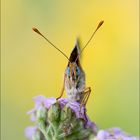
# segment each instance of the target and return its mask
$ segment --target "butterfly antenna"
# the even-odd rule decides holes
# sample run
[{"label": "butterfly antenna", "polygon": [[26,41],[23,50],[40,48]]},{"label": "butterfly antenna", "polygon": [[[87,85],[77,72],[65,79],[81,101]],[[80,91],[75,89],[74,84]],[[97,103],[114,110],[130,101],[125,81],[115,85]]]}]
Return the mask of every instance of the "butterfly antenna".
[{"label": "butterfly antenna", "polygon": [[92,35],[86,44],[81,51],[81,54],[84,50],[88,45],[94,36],[97,31],[102,25],[104,23],[103,19],[102,21],[100,21],[95,31],[94,31]]},{"label": "butterfly antenna", "polygon": [[67,55],[57,47],[48,39],[36,28],[32,28],[34,32],[38,33],[40,36],[41,36],[50,44],[56,49],[67,59],[69,60],[67,61],[70,61]]},{"label": "butterfly antenna", "polygon": [[97,31],[102,25],[104,23],[103,19],[102,21],[100,21],[97,27],[93,33],[90,38],[86,44],[82,49],[81,52],[77,57],[75,61],[76,63],[76,61],[84,50],[88,45],[94,36]]}]

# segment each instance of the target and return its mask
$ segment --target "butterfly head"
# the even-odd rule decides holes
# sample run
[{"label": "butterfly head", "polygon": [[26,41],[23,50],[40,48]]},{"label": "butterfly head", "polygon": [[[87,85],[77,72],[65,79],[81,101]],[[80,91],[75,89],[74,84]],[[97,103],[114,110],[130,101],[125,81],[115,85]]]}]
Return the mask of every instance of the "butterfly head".
[{"label": "butterfly head", "polygon": [[77,40],[76,44],[72,52],[71,53],[69,60],[70,60],[68,63],[68,65],[66,71],[66,75],[70,78],[75,81],[76,79],[77,81],[77,79],[81,73],[80,62],[79,58],[80,50],[79,45],[79,41]]}]

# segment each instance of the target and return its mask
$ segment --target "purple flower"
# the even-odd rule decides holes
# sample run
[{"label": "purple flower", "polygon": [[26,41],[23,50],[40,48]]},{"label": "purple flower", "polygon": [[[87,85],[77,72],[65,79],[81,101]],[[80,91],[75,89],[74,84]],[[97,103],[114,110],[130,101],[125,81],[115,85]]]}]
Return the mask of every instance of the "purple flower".
[{"label": "purple flower", "polygon": [[32,140],[33,136],[33,134],[34,136],[37,130],[37,127],[35,125],[34,127],[30,126],[29,128],[28,126],[25,130],[25,134],[28,139]]},{"label": "purple flower", "polygon": [[36,121],[36,112],[40,107],[41,105],[45,105],[43,106],[47,108],[47,109],[53,104],[57,101],[56,100],[55,98],[47,98],[44,96],[40,96],[42,95],[38,96],[37,96],[33,98],[33,100],[35,103],[35,107],[31,110],[26,113],[29,115],[31,115],[31,121]]},{"label": "purple flower", "polygon": [[111,129],[103,130],[99,130],[98,134],[97,135],[93,140],[139,140],[139,138],[137,137],[132,136],[123,131],[119,128],[109,128]]},{"label": "purple flower", "polygon": [[[37,111],[41,105],[45,105],[43,106],[46,107],[48,110],[52,104],[56,103],[56,98],[50,97],[52,98],[47,98],[43,96],[37,96],[33,98],[34,102],[35,102],[35,106],[34,109],[33,109],[26,113],[30,115],[31,115],[31,120],[34,121],[36,120],[35,113],[36,113],[36,109]],[[76,102],[71,102],[66,98],[62,98],[57,101],[61,104],[60,105],[62,109],[67,103],[67,106],[71,108],[75,113],[77,118],[81,118],[85,120],[87,120],[87,118],[85,114],[86,110],[85,107],[80,107],[80,103]]]},{"label": "purple flower", "polygon": [[87,127],[92,129],[94,134],[96,135],[98,131],[98,129],[97,125],[93,122],[89,121],[91,120],[89,118],[88,121],[86,125]]},{"label": "purple flower", "polygon": [[105,140],[105,137],[106,139],[109,135],[108,132],[104,131],[105,130],[100,130],[97,135],[97,138],[100,140]]},{"label": "purple flower", "polygon": [[92,128],[93,131],[96,135],[97,131],[97,127],[95,123],[90,121],[90,120],[86,113],[86,109],[83,105],[81,108],[81,104],[77,102],[68,102],[68,104],[67,104],[75,113],[77,118],[81,118],[85,120],[86,124],[87,129],[88,128]]},{"label": "purple flower", "polygon": [[52,97],[53,98],[46,98],[43,103],[44,103],[44,105],[48,110],[52,104],[56,103],[56,99]]},{"label": "purple flower", "polygon": [[[60,106],[59,110],[60,109],[63,110],[64,107],[68,107],[74,112],[78,122],[79,119],[83,119],[84,121],[84,125],[83,127],[84,129],[89,128],[91,129],[86,129],[92,131],[91,132],[95,137],[91,140],[139,140],[139,138],[132,136],[126,133],[119,128],[112,128],[105,130],[97,130],[97,127],[95,123],[91,121],[86,113],[86,109],[85,106],[82,106],[81,108],[81,104],[77,102],[73,101],[70,101],[70,100],[66,98],[62,98],[58,100],[55,99],[57,98],[50,97],[52,98],[47,98],[44,96],[37,96],[33,98],[33,100],[35,103],[35,105],[33,109],[26,113],[30,115],[31,115],[31,120],[36,122],[41,121],[38,123],[40,124],[35,127],[27,127],[25,131],[26,137],[31,140],[36,139],[44,140],[44,135],[47,139],[50,135],[51,133],[48,135],[45,134],[50,131],[47,131],[46,133],[46,124],[50,126],[49,129],[51,126],[48,120],[48,114],[47,114],[51,106],[57,102]],[[61,112],[61,111],[59,112],[60,114]],[[67,115],[69,115],[68,113]],[[58,125],[59,127],[59,124]]]},{"label": "purple flower", "polygon": [[30,121],[36,121],[36,109],[35,108],[27,112],[27,115],[31,115],[30,119],[32,120]]},{"label": "purple flower", "polygon": [[45,96],[39,95],[41,96],[37,96],[33,98],[33,100],[35,103],[35,108],[38,109],[38,106],[39,108],[41,104],[44,103],[45,99],[46,99]]},{"label": "purple flower", "polygon": [[61,98],[57,101],[59,101],[61,108],[62,108],[67,104],[69,100],[66,98]]},{"label": "purple flower", "polygon": [[[62,98],[57,101],[56,98],[47,98],[43,96],[37,96],[33,98],[33,100],[35,103],[35,107],[26,114],[31,115],[31,121],[37,121],[37,113],[41,106],[45,107],[48,111],[50,107],[50,106],[55,103],[58,102],[59,102],[61,108],[62,110],[64,106],[70,107],[73,111],[75,114],[77,119],[81,118],[82,119],[85,121],[85,126],[86,128],[90,128],[92,129],[94,134],[98,133],[97,132],[97,125],[96,127],[95,123],[91,122],[89,118],[86,114],[86,109],[83,105],[81,108],[81,104],[77,102],[73,101],[68,101],[70,100],[66,98]],[[47,120],[47,115],[46,118]]]}]

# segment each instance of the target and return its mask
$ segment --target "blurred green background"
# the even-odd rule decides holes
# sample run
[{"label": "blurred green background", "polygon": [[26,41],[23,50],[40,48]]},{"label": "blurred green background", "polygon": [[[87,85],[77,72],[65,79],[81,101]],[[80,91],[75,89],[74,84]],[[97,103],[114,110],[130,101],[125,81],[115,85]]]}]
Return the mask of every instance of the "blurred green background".
[{"label": "blurred green background", "polygon": [[30,30],[33,26],[37,27],[53,42],[68,55],[69,55],[74,46],[75,41],[77,36],[80,36],[82,45],[84,45],[91,35],[96,27],[99,21],[103,19],[105,22],[104,24],[83,54],[82,60],[82,64],[86,74],[86,80],[87,86],[91,86],[92,90],[92,93],[88,102],[87,108],[90,118],[98,124],[100,128],[107,128],[117,126],[134,135],[138,135],[139,129],[139,97],[138,92],[139,88],[138,69],[139,64],[138,60],[139,40],[139,0],[109,0],[107,1],[99,0],[27,0],[1,0],[1,21],[1,36],[2,40],[1,45],[1,73],[2,79],[1,88],[2,96],[1,94],[2,128],[2,140],[25,140],[24,130],[28,125],[32,125],[26,113],[29,110],[33,107],[32,97],[43,94],[48,97],[57,97],[60,92],[62,84],[62,76],[67,64],[67,60],[39,36]]}]

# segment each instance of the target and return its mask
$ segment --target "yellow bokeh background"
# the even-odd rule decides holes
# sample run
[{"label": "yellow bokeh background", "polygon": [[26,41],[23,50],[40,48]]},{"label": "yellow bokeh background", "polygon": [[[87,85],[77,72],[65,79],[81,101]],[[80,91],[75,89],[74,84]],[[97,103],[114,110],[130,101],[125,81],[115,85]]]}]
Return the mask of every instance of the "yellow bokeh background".
[{"label": "yellow bokeh background", "polygon": [[139,97],[138,93],[139,89],[139,73],[138,69],[139,63],[138,57],[139,43],[139,0],[110,0],[106,1],[102,0],[39,0],[1,0],[1,40],[1,94],[1,100],[2,140],[25,140],[24,130],[28,125],[32,125],[26,112],[33,107],[32,97],[39,95],[44,95],[48,97],[57,97],[60,92],[63,80],[62,77],[67,64],[67,60],[39,36],[30,30],[33,27],[37,27],[55,44],[68,55],[69,55],[74,46],[77,35],[81,38],[81,43],[83,46],[90,37],[97,25],[99,21],[103,19],[105,23],[97,33],[95,37],[90,44],[85,50],[82,56],[82,65],[86,75],[86,84],[92,88],[92,92],[87,105],[87,110],[88,114],[93,121],[97,123],[99,127],[104,129],[107,128],[117,126],[134,135],[138,135],[139,131]]}]

